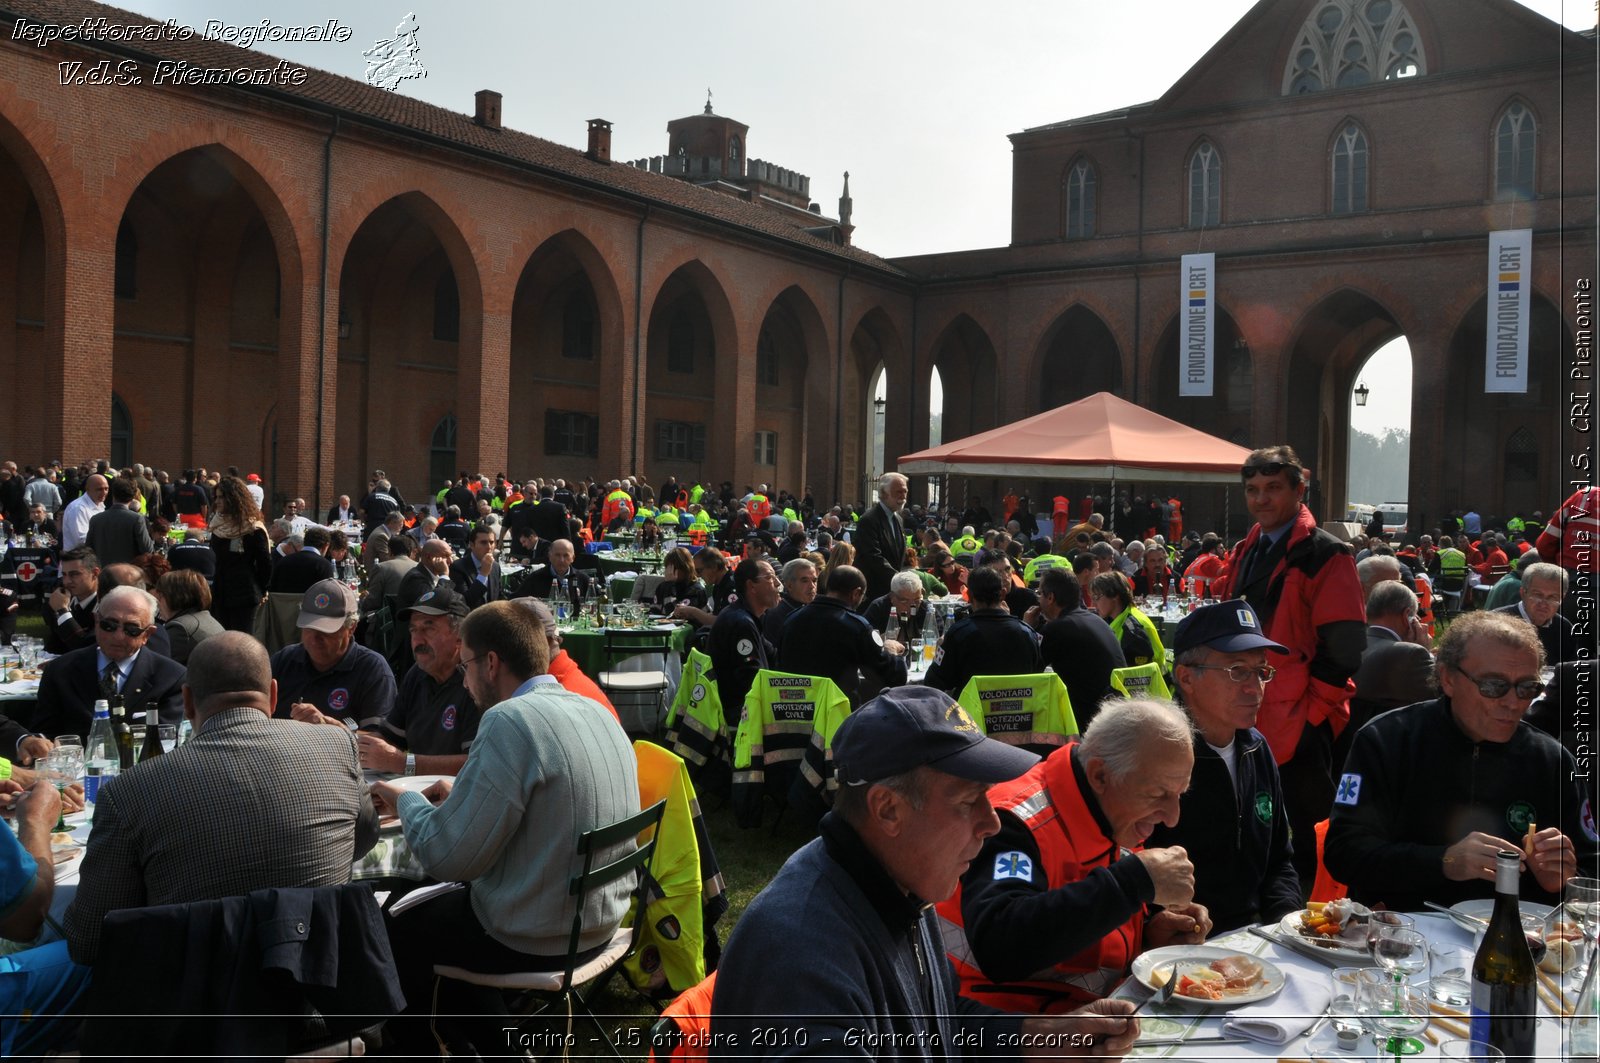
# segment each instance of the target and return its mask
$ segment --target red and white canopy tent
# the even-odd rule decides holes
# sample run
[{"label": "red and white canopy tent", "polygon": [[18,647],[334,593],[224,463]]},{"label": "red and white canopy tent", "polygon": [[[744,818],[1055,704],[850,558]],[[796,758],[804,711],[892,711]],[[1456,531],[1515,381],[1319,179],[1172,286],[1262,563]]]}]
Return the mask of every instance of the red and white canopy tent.
[{"label": "red and white canopy tent", "polygon": [[911,475],[944,474],[996,477],[1178,483],[1236,484],[1249,450],[1149,411],[1105,391],[1017,422],[899,458],[898,471]]}]

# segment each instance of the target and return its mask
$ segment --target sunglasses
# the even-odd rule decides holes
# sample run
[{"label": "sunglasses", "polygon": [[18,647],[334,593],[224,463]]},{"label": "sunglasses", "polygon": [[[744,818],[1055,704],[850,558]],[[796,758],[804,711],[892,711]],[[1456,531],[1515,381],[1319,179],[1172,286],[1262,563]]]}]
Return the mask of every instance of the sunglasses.
[{"label": "sunglasses", "polygon": [[1491,699],[1501,698],[1514,688],[1518,699],[1531,700],[1545,691],[1547,685],[1539,679],[1527,679],[1514,682],[1500,677],[1489,677],[1477,678],[1456,667],[1458,673],[1475,685],[1481,695]]},{"label": "sunglasses", "polygon": [[1288,469],[1295,469],[1299,467],[1285,462],[1268,462],[1259,464],[1244,466],[1241,470],[1241,478],[1248,479],[1257,475],[1274,476]]},{"label": "sunglasses", "polygon": [[128,638],[137,638],[145,635],[150,628],[130,622],[119,622],[107,619],[100,619],[97,624],[100,630],[107,633],[115,633],[120,629]]}]

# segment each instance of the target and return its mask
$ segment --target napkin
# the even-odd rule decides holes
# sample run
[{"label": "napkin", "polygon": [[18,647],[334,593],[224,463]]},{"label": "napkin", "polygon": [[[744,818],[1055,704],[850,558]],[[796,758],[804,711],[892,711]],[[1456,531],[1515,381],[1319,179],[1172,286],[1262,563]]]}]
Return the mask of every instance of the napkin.
[{"label": "napkin", "polygon": [[1332,999],[1332,987],[1328,979],[1305,976],[1297,977],[1290,971],[1284,987],[1274,998],[1244,1006],[1230,1013],[1222,1025],[1223,1035],[1243,1037],[1271,1045],[1282,1045],[1302,1035],[1327,1011]]}]

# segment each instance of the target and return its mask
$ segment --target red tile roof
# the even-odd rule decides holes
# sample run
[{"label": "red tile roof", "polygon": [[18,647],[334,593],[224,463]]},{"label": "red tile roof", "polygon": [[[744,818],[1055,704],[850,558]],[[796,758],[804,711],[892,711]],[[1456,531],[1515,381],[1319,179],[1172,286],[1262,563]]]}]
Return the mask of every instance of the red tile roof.
[{"label": "red tile roof", "polygon": [[[336,110],[353,123],[364,120],[397,126],[468,152],[483,154],[679,211],[760,234],[902,277],[905,271],[857,247],[836,245],[804,231],[791,211],[781,211],[618,162],[603,164],[588,159],[583,151],[509,129],[493,130],[481,127],[468,115],[311,67],[294,64],[309,74],[302,85],[196,87],[199,92],[236,92],[302,101],[309,106]],[[183,61],[198,67],[266,69],[277,65],[280,57],[203,38],[197,31],[189,40],[138,41],[130,43],[88,41],[87,46],[156,60]],[[79,25],[86,19],[105,18],[110,25],[164,25],[149,17],[87,0],[0,0],[0,21],[15,21],[7,16],[20,16],[44,25]],[[829,224],[819,215],[816,227]]]}]

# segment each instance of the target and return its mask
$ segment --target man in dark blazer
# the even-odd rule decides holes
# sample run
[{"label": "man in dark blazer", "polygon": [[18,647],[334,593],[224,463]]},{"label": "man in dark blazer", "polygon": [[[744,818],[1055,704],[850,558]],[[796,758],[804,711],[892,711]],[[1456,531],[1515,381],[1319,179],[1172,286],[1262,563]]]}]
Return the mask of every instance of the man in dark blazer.
[{"label": "man in dark blazer", "polygon": [[1397,579],[1376,582],[1367,596],[1367,643],[1354,679],[1356,690],[1351,700],[1351,720],[1336,750],[1336,763],[1342,763],[1344,751],[1354,739],[1355,732],[1373,717],[1388,710],[1435,698],[1434,661],[1427,632],[1418,619],[1418,598],[1412,590]]},{"label": "man in dark blazer", "polygon": [[546,567],[523,580],[517,596],[522,597],[549,598],[553,586],[565,585],[570,602],[577,603],[588,593],[590,582],[589,575],[575,567],[576,552],[572,542],[563,538],[553,541],[550,545]]},{"label": "man in dark blazer", "polygon": [[45,651],[58,656],[93,643],[93,611],[98,599],[101,570],[98,558],[88,546],[81,546],[62,553],[59,564],[60,586],[52,590],[44,603]]},{"label": "man in dark blazer", "polygon": [[903,566],[906,547],[904,532],[899,515],[908,495],[908,480],[903,474],[886,472],[879,483],[879,500],[858,520],[852,539],[855,550],[855,567],[861,570],[868,582],[867,600],[871,601],[889,593],[891,579]]},{"label": "man in dark blazer", "polygon": [[496,529],[481,525],[472,532],[469,553],[451,564],[450,577],[456,592],[466,603],[469,610],[491,601],[497,601],[502,597],[501,570],[495,558]]},{"label": "man in dark blazer", "polygon": [[74,733],[86,739],[92,722],[94,701],[120,694],[127,707],[129,724],[138,732],[143,728],[145,710],[158,709],[160,722],[177,725],[183,717],[181,691],[186,668],[146,647],[155,623],[155,599],[137,587],[124,586],[105,591],[96,605],[95,645],[79,649],[47,663],[43,670],[34,720],[36,732],[31,734],[9,718],[0,723],[0,754],[26,766],[50,751],[53,737]]},{"label": "man in dark blazer", "polygon": [[103,565],[121,562],[129,562],[154,550],[145,517],[130,507],[138,493],[137,484],[119,476],[110,485],[110,503],[104,511],[93,516],[89,522],[86,543],[93,550]]},{"label": "man in dark blazer", "polygon": [[1559,610],[1567,589],[1567,573],[1557,565],[1542,562],[1521,566],[1520,601],[1495,611],[1519,617],[1534,626],[1545,649],[1546,664],[1551,667],[1578,656],[1578,647],[1573,635],[1573,625],[1570,619],[1560,614]]},{"label": "man in dark blazer", "polygon": [[[196,726],[193,740],[173,752],[136,766],[99,792],[94,833],[83,861],[77,893],[64,919],[71,958],[86,965],[95,963],[105,914],[118,909],[192,902],[246,894],[259,889],[334,886],[349,881],[353,861],[366,853],[377,839],[377,819],[361,775],[354,739],[346,729],[270,719],[276,694],[265,649],[245,633],[225,632],[201,643],[191,656],[188,677],[181,687],[181,712]],[[240,800],[240,794],[271,795],[269,800]]]},{"label": "man in dark blazer", "polygon": [[317,582],[335,577],[332,564],[325,556],[330,541],[328,530],[318,527],[310,527],[305,531],[301,550],[284,556],[274,564],[268,588],[269,592],[284,592],[302,594]]}]

